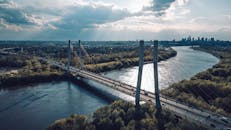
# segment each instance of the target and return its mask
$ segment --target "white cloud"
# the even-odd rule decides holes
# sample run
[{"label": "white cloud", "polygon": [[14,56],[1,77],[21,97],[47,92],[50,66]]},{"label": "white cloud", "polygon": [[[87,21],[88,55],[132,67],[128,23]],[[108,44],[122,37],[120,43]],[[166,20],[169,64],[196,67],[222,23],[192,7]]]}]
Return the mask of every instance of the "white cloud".
[{"label": "white cloud", "polygon": [[[188,0],[168,0],[164,1],[160,0],[129,0],[125,1],[121,0],[116,1],[114,0],[58,0],[54,1],[50,0],[15,0],[7,1],[0,1],[0,17],[1,15],[0,24],[1,28],[0,33],[5,32],[2,30],[6,30],[30,34],[28,38],[32,37],[51,38],[59,38],[63,39],[68,38],[90,38],[95,37],[101,38],[109,32],[113,32],[119,38],[123,36],[132,37],[131,34],[137,35],[145,32],[142,36],[146,38],[149,36],[160,33],[162,38],[164,37],[164,33],[170,37],[176,36],[176,34],[201,33],[211,34],[219,31],[226,32],[230,32],[231,15],[228,13],[211,17],[198,15],[194,16],[192,8],[188,7],[193,3]],[[0,35],[0,39],[2,39],[4,35]],[[114,36],[111,35],[107,38],[114,37]]]},{"label": "white cloud", "polygon": [[165,11],[164,15],[161,17],[165,20],[177,20],[175,19],[180,18],[191,12],[185,5],[187,4],[188,0],[176,0],[175,2],[171,3],[170,7],[167,9]]},{"label": "white cloud", "polygon": [[227,15],[223,15],[226,19],[231,20],[231,14],[225,14]]},{"label": "white cloud", "polygon": [[24,29],[20,26],[16,25],[12,25],[5,22],[4,19],[0,18],[0,26],[1,26],[8,30],[16,31],[17,32],[22,30]]},{"label": "white cloud", "polygon": [[[22,6],[12,1],[5,1],[0,4],[1,10],[0,16],[4,16],[3,18],[5,22],[9,25],[21,26],[21,28],[26,30],[27,28],[39,30],[52,29],[58,30],[59,28],[64,30],[69,28],[83,29],[86,27],[91,27],[95,24],[103,23],[119,20],[131,14],[125,9],[120,8],[117,6],[112,4],[100,2],[96,2],[84,0],[70,0],[66,1],[62,0],[45,2],[45,0],[42,0],[33,4],[28,1],[26,2],[31,4],[26,4]],[[43,6],[37,6],[41,4]],[[62,5],[61,7],[61,3],[63,3]],[[25,1],[27,0],[20,0]],[[48,10],[44,9],[47,8]]]}]

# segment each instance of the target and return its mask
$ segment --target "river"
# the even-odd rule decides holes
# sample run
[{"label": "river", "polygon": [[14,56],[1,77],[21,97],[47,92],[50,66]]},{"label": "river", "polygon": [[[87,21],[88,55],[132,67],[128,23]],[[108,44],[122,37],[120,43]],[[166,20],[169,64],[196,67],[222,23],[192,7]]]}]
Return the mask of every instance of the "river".
[{"label": "river", "polygon": [[84,89],[78,85],[71,83],[67,81],[60,82],[48,83],[37,84],[25,87],[18,89],[4,90],[0,90],[0,102],[1,100],[0,109],[0,130],[42,130],[46,128],[50,124],[56,120],[62,118],[69,116],[74,113],[88,115],[92,113],[99,108],[108,104],[108,102],[102,98]]},{"label": "river", "polygon": [[[83,85],[77,85],[66,81],[56,82],[49,83],[35,84],[30,86],[22,87],[19,89],[0,89],[0,130],[12,130],[16,129],[21,130],[41,130],[46,128],[49,124],[58,119],[66,117],[74,113],[79,114],[83,114],[88,115],[90,114],[99,108],[108,104],[108,101],[104,99],[99,96],[92,93],[85,89]],[[165,61],[158,62],[159,68],[159,79],[160,89],[164,89],[170,85],[184,79],[188,79],[197,73],[207,69],[211,67],[220,61],[217,58],[207,53],[202,52],[193,50],[188,47],[173,47],[177,52],[177,56]],[[127,83],[131,85],[136,86],[138,67],[133,67],[129,68],[104,73],[105,76]],[[153,92],[154,88],[153,83],[153,64],[144,64],[143,74],[142,89],[148,90]]]},{"label": "river", "polygon": [[[165,61],[162,61],[158,63],[158,67],[159,89],[163,89],[167,88],[170,84],[176,83],[184,79],[189,79],[196,74],[207,69],[211,67],[219,62],[219,59],[210,54],[200,51],[194,50],[189,47],[173,47],[173,49],[177,51],[177,56],[176,56]],[[137,86],[136,85],[138,74],[138,67],[136,66],[137,67],[125,68],[127,69],[116,70],[102,74],[105,76],[110,78],[115,79],[133,86]],[[143,71],[141,88],[148,91],[154,92],[154,85],[153,64],[151,63],[149,64],[145,64],[143,67]]]}]

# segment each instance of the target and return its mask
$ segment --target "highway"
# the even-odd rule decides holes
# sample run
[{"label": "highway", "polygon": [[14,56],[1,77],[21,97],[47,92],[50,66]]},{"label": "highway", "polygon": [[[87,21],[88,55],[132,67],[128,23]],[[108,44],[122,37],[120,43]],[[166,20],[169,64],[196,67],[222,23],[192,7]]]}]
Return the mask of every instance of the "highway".
[{"label": "highway", "polygon": [[[168,111],[174,112],[176,116],[180,119],[182,118],[191,120],[192,121],[198,124],[201,124],[208,127],[209,129],[230,130],[231,130],[231,119],[227,117],[222,116],[206,110],[195,108],[179,102],[169,97],[163,96],[165,95],[160,95],[160,97],[162,108]],[[108,78],[101,75],[84,70],[81,70],[75,67],[70,67],[70,72],[73,76],[77,76],[88,79],[92,80],[99,83],[126,94],[131,96],[134,97],[135,95],[136,88],[133,86],[123,83],[120,82],[113,79]],[[142,100],[148,102],[153,102],[153,104],[155,100],[155,96],[154,93],[143,90],[141,90],[140,96]],[[48,62],[47,63],[60,68],[67,71],[67,67],[65,64],[58,62],[39,57],[36,57],[39,59],[43,61]],[[0,53],[5,54],[16,54],[14,53],[6,52],[4,51],[8,49],[2,50],[4,49],[0,50]]]}]

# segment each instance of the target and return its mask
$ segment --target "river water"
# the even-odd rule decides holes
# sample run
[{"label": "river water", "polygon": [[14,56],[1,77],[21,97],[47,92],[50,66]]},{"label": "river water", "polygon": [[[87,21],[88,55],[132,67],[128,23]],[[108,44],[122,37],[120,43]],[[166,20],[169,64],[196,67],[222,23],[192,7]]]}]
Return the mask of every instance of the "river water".
[{"label": "river water", "polygon": [[[40,130],[44,129],[51,123],[55,120],[66,117],[74,113],[79,114],[83,114],[88,115],[90,114],[99,108],[108,104],[106,100],[92,93],[85,89],[83,85],[78,85],[71,83],[67,81],[58,82],[38,84],[25,87],[21,87],[20,89],[0,89],[0,130]],[[193,50],[188,47],[173,47],[177,52],[177,56],[165,61],[158,62],[159,68],[159,79],[160,89],[163,89],[167,87],[171,84],[179,81],[184,79],[188,79],[197,73],[207,69],[211,67],[219,61],[217,58],[207,53],[202,52]],[[138,67],[133,67],[109,72],[104,74],[105,76],[136,86]],[[143,71],[142,90],[143,89],[154,92],[153,77],[153,64],[145,64]]]},{"label": "river water", "polygon": [[[174,83],[176,83],[184,79],[189,79],[196,74],[207,69],[211,67],[219,62],[219,59],[210,54],[200,51],[194,50],[189,47],[173,47],[173,49],[177,51],[177,56],[169,59],[165,61],[162,61],[158,63],[158,68],[159,88],[162,89],[166,88],[170,85]],[[133,86],[137,86],[136,85],[138,74],[138,67],[132,67],[130,68],[122,69],[104,73],[104,76],[114,79],[115,79]],[[141,88],[148,91],[154,92],[154,78],[153,65],[152,63],[150,64],[145,64],[143,67],[143,71]]]},{"label": "river water", "polygon": [[44,129],[55,120],[69,116],[74,113],[79,114],[83,114],[88,115],[92,113],[99,108],[108,104],[107,101],[75,84],[71,83],[67,81],[61,81],[63,82],[46,83],[29,86],[18,89],[10,90],[0,90],[0,130],[42,130]]}]

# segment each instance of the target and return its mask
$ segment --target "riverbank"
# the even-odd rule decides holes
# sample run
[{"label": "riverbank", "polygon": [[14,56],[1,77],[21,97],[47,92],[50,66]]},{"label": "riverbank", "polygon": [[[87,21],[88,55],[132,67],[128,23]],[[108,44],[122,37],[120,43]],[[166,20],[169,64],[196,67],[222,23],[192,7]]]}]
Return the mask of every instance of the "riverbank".
[{"label": "riverbank", "polygon": [[231,47],[226,47],[218,46],[214,47],[208,46],[202,46],[199,48],[194,48],[194,49],[203,51],[214,55],[215,56],[220,58],[220,62],[209,69],[203,72],[201,72],[197,74],[189,80],[184,80],[178,83],[176,83],[172,85],[168,88],[162,91],[162,94],[169,96],[181,102],[192,105],[192,106],[205,109],[221,114],[228,116],[231,116],[231,81]]},{"label": "riverbank", "polygon": [[[9,73],[1,74],[0,77],[0,87],[3,88],[7,88],[15,86],[22,86],[33,83],[45,82],[56,81],[66,80],[68,79],[63,71],[58,68],[54,67],[35,58],[30,56],[27,57],[18,55],[9,55],[7,56],[5,55],[0,57],[0,68],[9,67],[17,67],[17,73],[13,73],[7,74]],[[108,56],[104,55],[107,58],[101,57],[103,56],[93,57],[97,59],[94,59],[94,60],[96,64],[91,64],[85,65],[84,69],[85,69],[92,72],[99,73],[118,69],[125,68],[138,65],[138,54],[134,53],[137,51],[132,50],[134,51],[128,52],[123,52],[113,53]],[[177,55],[177,52],[171,48],[167,48],[169,49],[161,49],[159,50],[158,61],[166,60]],[[147,51],[145,51],[145,56],[144,60],[146,63],[150,63],[152,59],[152,53]]]},{"label": "riverbank", "polygon": [[4,76],[0,76],[0,88],[8,88],[21,86],[25,86],[29,84],[40,83],[42,83],[54,81],[59,81],[68,80],[67,76],[65,74],[55,73],[51,73],[47,74],[41,74],[25,75],[26,76],[18,75],[8,77]]},{"label": "riverbank", "polygon": [[[93,58],[92,60],[96,62],[93,64],[86,64],[84,67],[86,70],[97,73],[106,72],[119,69],[132,67],[134,66],[138,66],[139,60],[138,56],[138,52],[134,51],[130,52],[122,53],[120,53],[113,55],[112,54],[110,58],[111,60],[103,62],[102,61],[98,61]],[[160,49],[159,52],[158,57],[158,61],[162,61],[176,56],[177,54],[177,53],[174,49],[170,48],[166,49]],[[152,49],[151,51],[149,47],[149,51],[151,52],[145,51],[144,64],[152,63],[153,62],[152,53]]]},{"label": "riverbank", "polygon": [[160,124],[161,121],[162,123],[161,127],[167,129],[165,130],[180,129],[196,129],[205,130],[207,129],[203,127],[195,124],[183,119],[178,118],[177,115],[175,115],[169,112],[165,111],[162,112],[162,114],[161,119],[158,119],[154,116],[156,111],[153,105],[148,103],[141,105],[141,110],[140,117],[138,120],[135,116],[135,105],[132,104],[128,102],[122,101],[115,101],[115,102],[107,106],[101,108],[94,112],[93,116],[89,116],[89,117],[81,115],[72,115],[68,118],[62,119],[56,121],[47,128],[47,130],[72,130],[74,129],[83,130],[133,130],[138,129],[153,130],[157,129]]},{"label": "riverbank", "polygon": [[28,57],[17,55],[7,55],[9,56],[3,55],[5,56],[1,56],[0,61],[0,68],[12,67],[16,67],[18,68],[13,70],[18,72],[16,73],[2,73],[0,76],[0,88],[8,88],[21,86],[25,86],[29,84],[38,83],[49,82],[54,81],[58,81],[67,80],[67,77],[64,72],[56,68],[33,57]]}]

